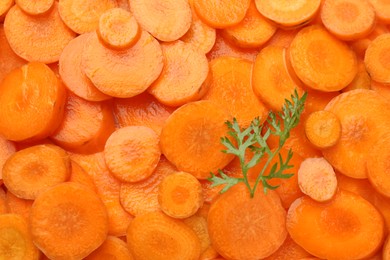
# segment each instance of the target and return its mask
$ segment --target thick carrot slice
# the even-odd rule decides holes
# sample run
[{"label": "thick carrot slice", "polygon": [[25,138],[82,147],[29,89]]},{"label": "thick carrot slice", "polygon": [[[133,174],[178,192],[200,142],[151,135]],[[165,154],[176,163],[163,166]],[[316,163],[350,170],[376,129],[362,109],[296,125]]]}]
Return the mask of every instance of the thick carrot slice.
[{"label": "thick carrot slice", "polygon": [[344,40],[355,40],[369,35],[374,28],[376,20],[375,12],[374,9],[368,0],[355,1],[353,0],[325,0],[322,5],[321,10],[321,20],[324,25],[331,33]]},{"label": "thick carrot slice", "polygon": [[77,37],[71,41],[67,45],[62,52],[59,61],[59,73],[62,80],[68,89],[76,95],[86,100],[91,101],[101,101],[106,100],[112,98],[104,94],[96,88],[90,80],[85,74],[81,67],[81,61],[82,57],[83,49],[90,35],[91,34],[84,34]]},{"label": "thick carrot slice", "polygon": [[41,251],[51,259],[80,259],[85,257],[101,245],[106,238],[108,229],[107,213],[103,203],[95,193],[89,189],[77,183],[68,182],[60,184],[45,191],[36,198],[31,209],[29,224],[34,242]]},{"label": "thick carrot slice", "polygon": [[16,4],[20,7],[20,9],[30,15],[40,15],[45,13],[49,11],[50,9],[54,4],[54,0],[41,0],[37,1],[23,0],[15,0]]},{"label": "thick carrot slice", "polygon": [[122,51],[117,51],[106,48],[98,39],[97,35],[92,35],[85,44],[84,52],[82,58],[82,66],[86,74],[89,78],[100,91],[111,96],[123,98],[135,96],[145,91],[159,76],[163,68],[163,56],[161,48],[158,42],[150,35],[146,32],[142,32],[140,38],[133,47]]},{"label": "thick carrot slice", "polygon": [[267,18],[274,22],[281,27],[285,27],[289,28],[294,27],[301,26],[305,24],[311,20],[316,14],[320,7],[321,0],[305,0],[301,1],[297,0],[292,1],[284,0],[269,1],[267,0],[255,0],[256,6],[260,13]]},{"label": "thick carrot slice", "polygon": [[192,260],[196,260],[199,258],[201,249],[199,240],[195,233],[190,228],[180,221],[169,217],[160,212],[153,212],[136,217],[130,224],[127,233],[127,243],[135,258],[141,260],[148,260],[152,259],[157,260],[164,260],[168,259],[173,260],[181,260],[185,259]]},{"label": "thick carrot slice", "polygon": [[278,195],[273,191],[268,191],[266,195],[261,188],[256,190],[254,198],[250,197],[247,187],[242,183],[234,186],[220,196],[211,206],[208,216],[208,229],[211,240],[213,246],[219,254],[228,259],[261,259],[269,256],[275,252],[283,243],[287,235],[287,231],[285,225],[285,219],[286,213],[282,206]]},{"label": "thick carrot slice", "polygon": [[24,259],[39,260],[39,251],[34,244],[29,229],[27,222],[20,216],[16,214],[4,214],[0,216],[0,259]]},{"label": "thick carrot slice", "polygon": [[339,140],[341,136],[341,125],[340,121],[335,114],[329,111],[325,110],[321,110],[310,114],[305,122],[305,132],[306,136],[312,144],[320,149],[328,148],[335,145]]},{"label": "thick carrot slice", "polygon": [[31,208],[33,203],[33,200],[28,200],[19,198],[15,196],[12,192],[8,191],[7,190],[6,197],[6,202],[8,207],[9,213],[17,214],[21,216],[27,221],[28,221],[30,213]]},{"label": "thick carrot slice", "polygon": [[350,49],[347,44],[338,40],[328,32],[321,26],[314,25],[306,27],[299,32],[294,39],[289,49],[291,64],[297,75],[308,87],[326,92],[337,91],[347,86],[354,78],[357,72],[357,60],[355,54]]},{"label": "thick carrot slice", "polygon": [[100,16],[98,29],[97,32],[99,38],[104,44],[110,48],[117,49],[125,49],[130,47],[134,45],[138,40],[141,34],[141,30],[134,16],[129,12],[121,8],[114,8],[108,10]]},{"label": "thick carrot slice", "polygon": [[82,153],[93,153],[103,151],[106,141],[110,135],[114,132],[115,128],[114,117],[112,113],[110,104],[106,103],[93,102],[86,101],[74,95],[69,95],[63,119],[61,123],[51,137],[54,142],[70,151]]},{"label": "thick carrot slice", "polygon": [[0,16],[0,20],[2,20],[1,18],[5,18],[3,17],[14,4],[14,0],[4,0],[0,2]]},{"label": "thick carrot slice", "polygon": [[161,45],[164,56],[165,65],[158,79],[148,88],[148,92],[154,96],[158,100],[162,103],[169,106],[180,106],[189,102],[199,100],[207,91],[210,84],[211,78],[209,71],[209,65],[205,54],[199,50],[196,49],[190,44],[185,43],[181,41],[176,41],[172,43],[165,43]]},{"label": "thick carrot slice", "polygon": [[97,189],[91,176],[78,164],[75,161],[71,160],[71,174],[69,180],[71,182],[75,182],[83,185],[87,187],[96,192],[97,192]]},{"label": "thick carrot slice", "polygon": [[309,253],[296,243],[294,241],[289,235],[286,239],[280,248],[274,253],[270,256],[264,259],[266,260],[270,260],[297,259],[295,260],[312,259],[308,257],[312,256]]},{"label": "thick carrot slice", "polygon": [[366,69],[364,61],[359,59],[358,62],[358,71],[353,81],[346,87],[342,89],[342,92],[344,92],[356,89],[371,89],[371,78]]},{"label": "thick carrot slice", "polygon": [[380,36],[373,40],[367,48],[364,60],[366,67],[367,71],[373,80],[383,83],[390,83],[390,40],[390,34],[384,34]]},{"label": "thick carrot slice", "polygon": [[126,182],[135,182],[143,180],[150,176],[156,167],[159,161],[161,153],[159,146],[159,137],[152,129],[142,126],[128,126],[117,130],[108,138],[104,150],[105,161],[112,174],[119,179]]},{"label": "thick carrot slice", "polygon": [[108,236],[104,243],[97,249],[85,258],[85,260],[105,260],[109,259],[122,260],[132,260],[134,259],[127,246],[126,242],[117,237],[112,236]]},{"label": "thick carrot slice", "polygon": [[293,240],[313,255],[323,259],[361,259],[372,255],[381,245],[384,235],[384,225],[383,218],[373,205],[358,195],[345,191],[340,190],[332,200],[327,203],[322,203],[316,202],[308,197],[303,197],[295,201],[290,208],[288,212],[286,226]]},{"label": "thick carrot slice", "polygon": [[13,142],[7,140],[1,136],[0,137],[0,180],[2,180],[2,170],[5,163],[8,158],[16,152],[16,148]]},{"label": "thick carrot slice", "polygon": [[15,70],[6,77],[0,86],[0,133],[7,139],[16,141],[29,140],[37,140],[42,139],[50,135],[58,126],[63,115],[64,108],[66,97],[65,89],[60,81],[50,69],[42,63],[37,63],[33,62],[23,66]]},{"label": "thick carrot slice", "polygon": [[160,144],[163,153],[170,162],[171,162],[181,171],[189,172],[199,179],[205,179],[209,177],[211,172],[215,172],[228,164],[234,158],[230,155],[219,152],[225,148],[220,142],[220,138],[226,135],[227,127],[223,124],[231,118],[228,113],[219,106],[213,102],[204,100],[204,101],[191,102],[177,109],[167,120],[162,130]]},{"label": "thick carrot slice", "polygon": [[232,0],[227,4],[222,4],[217,0],[194,0],[193,2],[194,8],[197,14],[205,23],[214,28],[226,28],[237,24],[241,22],[244,18],[246,13],[249,8],[251,0]]},{"label": "thick carrot slice", "polygon": [[346,92],[333,99],[327,106],[325,110],[332,112],[338,117],[341,123],[341,139],[333,146],[322,151],[326,160],[330,162],[335,169],[348,176],[356,178],[367,178],[367,171],[365,166],[370,149],[374,143],[377,143],[388,131],[388,127],[390,124],[390,119],[388,116],[390,112],[390,106],[387,101],[374,91],[361,89]]},{"label": "thick carrot slice", "polygon": [[223,36],[235,45],[239,47],[246,48],[256,48],[261,46],[269,40],[273,35],[276,31],[277,28],[262,16],[258,11],[256,7],[254,2],[251,2],[250,6],[246,14],[244,19],[238,24],[234,26],[227,28],[223,30]]},{"label": "thick carrot slice", "polygon": [[374,8],[375,10],[376,15],[379,20],[383,22],[388,23],[390,22],[390,5],[388,1],[386,0],[369,0],[369,1]]},{"label": "thick carrot slice", "polygon": [[65,151],[58,147],[51,145],[37,145],[17,152],[7,160],[3,168],[3,180],[8,190],[18,197],[25,199],[34,199],[42,192],[48,188],[65,181],[70,177],[70,164],[69,157]]},{"label": "thick carrot slice", "polygon": [[[67,44],[76,36],[62,21],[58,13],[58,5],[56,1],[54,5],[46,15],[32,16],[25,13],[16,5],[10,9],[4,22],[5,33],[11,47],[17,55],[29,61],[37,61],[45,63],[52,63],[58,61],[62,51]],[[25,33],[27,31],[30,33]]]}]

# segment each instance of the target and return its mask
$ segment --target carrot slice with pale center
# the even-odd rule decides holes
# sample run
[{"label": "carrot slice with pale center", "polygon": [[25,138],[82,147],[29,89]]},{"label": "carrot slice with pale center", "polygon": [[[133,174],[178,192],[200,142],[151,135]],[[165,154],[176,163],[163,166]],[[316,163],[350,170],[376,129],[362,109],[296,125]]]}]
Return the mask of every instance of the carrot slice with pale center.
[{"label": "carrot slice with pale center", "polygon": [[40,15],[45,13],[50,10],[54,3],[54,0],[32,0],[34,1],[28,0],[15,0],[16,4],[25,12],[30,15]]}]

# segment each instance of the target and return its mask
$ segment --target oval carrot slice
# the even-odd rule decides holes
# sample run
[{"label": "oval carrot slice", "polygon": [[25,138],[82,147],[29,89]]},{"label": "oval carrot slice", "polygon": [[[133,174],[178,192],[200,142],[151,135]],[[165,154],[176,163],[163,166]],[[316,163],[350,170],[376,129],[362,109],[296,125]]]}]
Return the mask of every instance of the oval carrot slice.
[{"label": "oval carrot slice", "polygon": [[163,153],[170,162],[171,162],[181,171],[189,172],[199,179],[205,179],[209,177],[211,172],[215,172],[228,164],[234,158],[230,155],[219,152],[225,148],[220,142],[220,138],[226,135],[227,128],[224,124],[230,117],[228,113],[212,101],[198,101],[186,104],[177,109],[167,120],[162,130],[160,138],[160,145]]},{"label": "oval carrot slice", "polygon": [[150,176],[156,167],[159,161],[161,153],[159,145],[159,137],[152,129],[142,126],[131,126],[117,129],[107,140],[104,150],[104,156],[108,167],[114,176],[123,181],[128,182],[135,182],[143,180]]},{"label": "oval carrot slice", "polygon": [[306,27],[299,32],[294,39],[289,49],[291,64],[298,77],[310,88],[328,92],[340,90],[348,85],[354,78],[357,72],[357,59],[353,51],[349,48],[347,44],[338,40],[328,32],[321,26],[314,25]]},{"label": "oval carrot slice", "polygon": [[6,138],[13,141],[34,140],[40,140],[50,135],[58,126],[63,115],[64,108],[66,97],[65,89],[58,78],[55,75],[45,64],[33,62],[25,65],[11,72],[3,81],[0,87],[0,133]]},{"label": "oval carrot slice", "polygon": [[45,13],[49,11],[50,9],[54,4],[54,0],[41,0],[37,1],[23,0],[15,0],[16,4],[25,12],[30,15],[40,15]]},{"label": "oval carrot slice", "polygon": [[383,83],[390,83],[390,52],[390,33],[389,33],[378,36],[375,40],[373,40],[367,48],[364,60],[366,67],[367,71],[373,80]]},{"label": "oval carrot slice", "polygon": [[161,41],[173,41],[178,39],[184,35],[189,29],[191,25],[192,17],[191,9],[187,0],[166,0],[162,3],[157,0],[132,0],[130,3],[130,8],[136,19],[143,29],[147,31],[156,38]]},{"label": "oval carrot slice", "polygon": [[163,68],[163,56],[161,48],[157,40],[146,32],[142,32],[140,38],[133,47],[122,51],[117,51],[106,48],[98,39],[97,35],[91,35],[85,46],[82,58],[82,66],[87,76],[101,92],[111,96],[123,98],[132,97],[145,91],[159,76]]},{"label": "oval carrot slice", "polygon": [[209,73],[209,66],[205,54],[194,48],[192,46],[181,41],[176,41],[172,43],[164,43],[161,45],[164,57],[165,65],[158,79],[148,88],[148,92],[154,96],[160,102],[169,106],[179,106],[189,102],[199,100],[207,91],[210,83],[211,77]]},{"label": "oval carrot slice", "polygon": [[9,213],[17,214],[21,216],[27,221],[28,221],[30,213],[31,208],[33,203],[33,200],[28,200],[19,198],[13,194],[13,193],[8,190],[6,194],[6,202],[8,207]]},{"label": "oval carrot slice", "polygon": [[127,242],[129,247],[136,259],[143,260],[148,260],[152,259],[159,260],[164,260],[168,259],[173,260],[197,260],[200,255],[200,243],[198,238],[196,235],[190,228],[180,221],[169,217],[160,212],[153,212],[136,217],[130,224],[127,233]]},{"label": "oval carrot slice", "polygon": [[69,182],[60,184],[45,191],[36,198],[31,209],[29,224],[34,242],[41,251],[50,258],[63,259],[80,259],[85,257],[101,245],[106,238],[108,229],[107,213],[103,203],[95,193],[89,189],[79,184]]},{"label": "oval carrot slice", "polygon": [[97,249],[85,258],[85,260],[105,260],[109,259],[122,260],[132,260],[134,259],[127,246],[126,242],[117,237],[112,236],[108,236],[103,244]]},{"label": "oval carrot slice", "polygon": [[6,140],[4,137],[0,136],[0,179],[2,182],[2,170],[4,165],[8,158],[16,152],[16,148],[13,142]]},{"label": "oval carrot slice", "polygon": [[327,203],[322,203],[316,202],[307,197],[303,197],[295,201],[290,208],[288,212],[286,226],[293,240],[313,255],[323,259],[361,259],[371,255],[380,247],[384,236],[384,225],[383,218],[373,205],[358,195],[345,191],[340,190],[332,200]]},{"label": "oval carrot slice", "polygon": [[373,7],[374,7],[377,18],[383,22],[388,23],[390,22],[390,6],[387,0],[369,0],[369,1]]},{"label": "oval carrot slice", "polygon": [[52,63],[58,61],[62,51],[65,47],[76,35],[64,23],[61,19],[58,13],[58,5],[56,1],[53,7],[46,15],[32,16],[25,13],[16,5],[10,9],[4,22],[5,33],[11,47],[15,53],[24,59],[30,61],[36,61],[46,63]]}]

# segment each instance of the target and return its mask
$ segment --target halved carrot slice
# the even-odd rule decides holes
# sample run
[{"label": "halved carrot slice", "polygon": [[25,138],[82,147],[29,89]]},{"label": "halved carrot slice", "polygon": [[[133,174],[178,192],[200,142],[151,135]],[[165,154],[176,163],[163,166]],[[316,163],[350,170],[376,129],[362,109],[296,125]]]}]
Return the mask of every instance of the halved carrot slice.
[{"label": "halved carrot slice", "polygon": [[16,148],[13,142],[6,140],[4,137],[0,136],[0,180],[2,180],[2,172],[3,166],[8,158],[16,152]]},{"label": "halved carrot slice", "polygon": [[16,4],[25,12],[30,15],[40,15],[45,13],[49,11],[50,9],[54,4],[54,0],[40,0],[36,1],[24,0],[15,0]]},{"label": "halved carrot slice", "polygon": [[128,248],[127,244],[124,241],[117,237],[112,236],[108,236],[103,244],[97,249],[85,258],[85,260],[105,260],[109,259],[122,260],[132,260],[134,259]]},{"label": "halved carrot slice", "polygon": [[12,192],[8,190],[6,194],[6,202],[8,207],[9,213],[17,214],[21,216],[27,221],[28,221],[30,213],[31,208],[33,203],[33,200],[28,200],[19,198],[12,193]]},{"label": "halved carrot slice", "polygon": [[121,98],[132,97],[145,91],[159,76],[163,68],[163,56],[161,48],[157,40],[144,31],[135,45],[131,48],[121,51],[117,51],[106,48],[99,40],[96,34],[90,36],[85,46],[82,58],[82,66],[85,72],[88,77],[100,91],[108,95]]},{"label": "halved carrot slice", "polygon": [[369,0],[369,1],[373,7],[374,7],[377,18],[383,22],[388,23],[390,22],[390,3],[386,0]]},{"label": "halved carrot slice", "polygon": [[364,60],[366,67],[367,71],[373,80],[383,83],[390,83],[390,34],[388,33],[379,36],[371,42],[366,51]]}]

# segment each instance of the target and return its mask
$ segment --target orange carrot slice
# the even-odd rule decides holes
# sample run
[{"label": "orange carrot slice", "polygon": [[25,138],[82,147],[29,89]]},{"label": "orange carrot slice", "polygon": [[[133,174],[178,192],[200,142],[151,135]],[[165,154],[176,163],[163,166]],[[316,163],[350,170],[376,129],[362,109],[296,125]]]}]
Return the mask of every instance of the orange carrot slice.
[{"label": "orange carrot slice", "polygon": [[385,260],[389,260],[390,258],[390,238],[388,237],[390,237],[389,235],[384,243],[384,245],[382,251],[383,251],[382,254],[382,259]]},{"label": "orange carrot slice", "polygon": [[78,164],[75,161],[71,160],[71,174],[69,180],[71,182],[75,182],[79,184],[81,184],[87,187],[96,192],[97,192],[97,189],[91,176]]},{"label": "orange carrot slice", "polygon": [[0,2],[0,18],[4,18],[3,17],[14,4],[14,0],[5,0]]},{"label": "orange carrot slice", "polygon": [[374,7],[377,18],[383,22],[388,23],[390,22],[390,6],[387,0],[369,0],[369,1],[373,7]]},{"label": "orange carrot slice", "polygon": [[54,0],[41,0],[37,1],[21,0],[15,0],[16,4],[25,12],[30,15],[40,15],[45,13],[49,11],[49,10],[54,4]]},{"label": "orange carrot slice", "polygon": [[274,253],[270,256],[264,259],[267,260],[274,260],[291,259],[304,260],[304,259],[308,260],[311,255],[309,253],[296,243],[294,241],[289,235],[286,239],[280,248]]},{"label": "orange carrot slice", "polygon": [[7,140],[1,136],[0,137],[0,180],[2,180],[2,170],[5,163],[8,158],[16,152],[16,148],[13,142]]},{"label": "orange carrot slice", "polygon": [[373,40],[367,48],[364,60],[366,67],[367,71],[373,80],[383,83],[390,83],[390,53],[390,34],[384,34],[380,36]]},{"label": "orange carrot slice", "polygon": [[0,215],[8,213],[8,211],[12,212],[8,209],[10,208],[8,204],[8,201],[7,201],[5,192],[3,188],[3,187],[0,186]]},{"label": "orange carrot slice", "polygon": [[284,48],[288,48],[295,37],[299,30],[297,29],[292,29],[286,30],[282,29],[278,29],[273,36],[267,43],[267,46],[279,46]]},{"label": "orange carrot slice", "polygon": [[371,82],[370,89],[374,91],[383,97],[388,101],[390,100],[390,84],[381,83],[371,80]]},{"label": "orange carrot slice", "polygon": [[353,81],[346,87],[342,89],[342,92],[344,92],[356,89],[371,89],[371,78],[366,69],[366,67],[364,61],[359,59],[358,62],[358,71]]},{"label": "orange carrot slice", "polygon": [[6,194],[6,201],[9,211],[9,213],[17,214],[21,216],[27,221],[28,221],[30,213],[31,208],[33,203],[33,200],[28,200],[19,198],[13,194],[13,193],[8,190]]},{"label": "orange carrot slice", "polygon": [[117,237],[112,236],[108,236],[104,243],[97,249],[85,258],[85,260],[105,260],[109,259],[124,260],[132,260],[134,259],[127,246],[126,242]]}]

